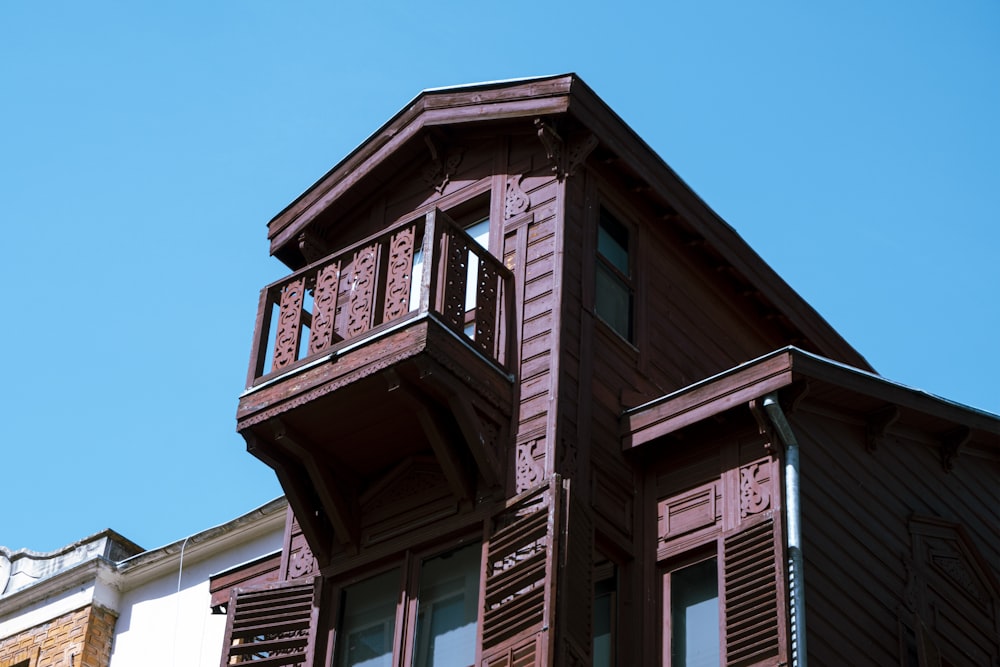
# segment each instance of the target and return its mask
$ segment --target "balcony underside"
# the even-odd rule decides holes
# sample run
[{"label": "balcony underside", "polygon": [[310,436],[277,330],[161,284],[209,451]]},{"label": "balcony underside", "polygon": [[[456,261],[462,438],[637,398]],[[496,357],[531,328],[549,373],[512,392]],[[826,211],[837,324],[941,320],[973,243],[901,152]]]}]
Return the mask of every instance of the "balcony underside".
[{"label": "balcony underside", "polygon": [[275,470],[314,552],[322,563],[335,542],[349,548],[358,546],[364,521],[361,498],[407,460],[434,459],[455,503],[469,505],[485,493],[502,488],[506,481],[505,445],[513,402],[513,378],[430,314],[411,318],[376,335],[281,374],[242,395],[237,414],[239,432],[246,438],[249,450]]}]

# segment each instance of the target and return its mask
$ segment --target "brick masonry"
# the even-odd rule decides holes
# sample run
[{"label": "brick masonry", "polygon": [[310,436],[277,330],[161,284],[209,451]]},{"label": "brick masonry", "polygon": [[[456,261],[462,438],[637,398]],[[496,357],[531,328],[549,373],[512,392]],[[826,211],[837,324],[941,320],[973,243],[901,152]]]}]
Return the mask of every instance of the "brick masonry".
[{"label": "brick masonry", "polygon": [[89,605],[12,636],[0,640],[0,667],[96,667],[108,667],[117,617],[115,613],[100,606]]}]

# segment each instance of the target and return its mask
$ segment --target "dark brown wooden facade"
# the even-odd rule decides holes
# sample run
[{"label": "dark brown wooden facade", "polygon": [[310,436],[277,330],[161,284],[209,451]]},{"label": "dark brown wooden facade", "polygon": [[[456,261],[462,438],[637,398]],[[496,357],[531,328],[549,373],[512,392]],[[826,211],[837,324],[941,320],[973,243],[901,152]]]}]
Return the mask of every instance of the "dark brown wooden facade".
[{"label": "dark brown wooden facade", "polygon": [[[575,75],[426,91],[268,224],[272,252],[290,267],[292,275],[262,290],[246,391],[239,400],[238,427],[252,453],[275,470],[294,510],[277,581],[233,589],[224,663],[436,665],[426,637],[433,577],[478,553],[470,609],[473,645],[447,665],[684,665],[674,604],[689,576],[715,581],[718,662],[733,665],[795,664],[803,659],[790,593],[805,588],[807,655],[819,664],[897,665],[997,664],[1000,554],[1000,419],[885,382],[722,221]],[[789,586],[785,434],[774,423],[777,407],[800,446],[804,580]],[[356,613],[359,596],[372,600],[377,586],[394,591],[391,620],[377,625]]]}]

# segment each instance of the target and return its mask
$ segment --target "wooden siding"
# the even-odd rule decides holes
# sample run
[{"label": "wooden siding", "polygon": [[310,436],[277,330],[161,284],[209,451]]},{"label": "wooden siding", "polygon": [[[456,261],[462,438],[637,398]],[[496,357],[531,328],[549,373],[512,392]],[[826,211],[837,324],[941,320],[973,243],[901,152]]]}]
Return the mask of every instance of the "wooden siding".
[{"label": "wooden siding", "polygon": [[[793,415],[793,425],[801,445],[801,479],[809,653],[823,664],[900,665],[900,622],[914,614],[908,607],[908,573],[916,566],[911,555],[913,538],[907,524],[914,515],[937,517],[962,525],[994,574],[1000,571],[1000,548],[997,541],[997,528],[1000,524],[1000,465],[995,461],[960,456],[951,472],[943,471],[937,443],[915,434],[891,433],[873,453],[866,449],[865,423],[844,414],[808,412],[809,405]],[[997,659],[998,640],[996,634],[992,639],[993,660]]]}]

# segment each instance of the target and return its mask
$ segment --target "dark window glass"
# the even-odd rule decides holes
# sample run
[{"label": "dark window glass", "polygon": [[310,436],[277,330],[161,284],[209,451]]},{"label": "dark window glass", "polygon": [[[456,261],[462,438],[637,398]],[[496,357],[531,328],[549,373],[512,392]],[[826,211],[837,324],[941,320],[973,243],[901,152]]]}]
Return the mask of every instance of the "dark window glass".
[{"label": "dark window glass", "polygon": [[720,655],[718,576],[717,560],[713,558],[683,568],[670,573],[670,639],[671,667],[718,667]]},{"label": "dark window glass", "polygon": [[633,341],[633,295],[629,232],[627,228],[606,210],[601,208],[598,232],[598,259],[596,273],[595,311],[601,319],[627,340]]},{"label": "dark window glass", "polygon": [[594,587],[593,630],[593,667],[612,667],[617,664],[616,655],[617,588],[617,578],[614,564],[605,562],[598,570],[599,578]]}]

